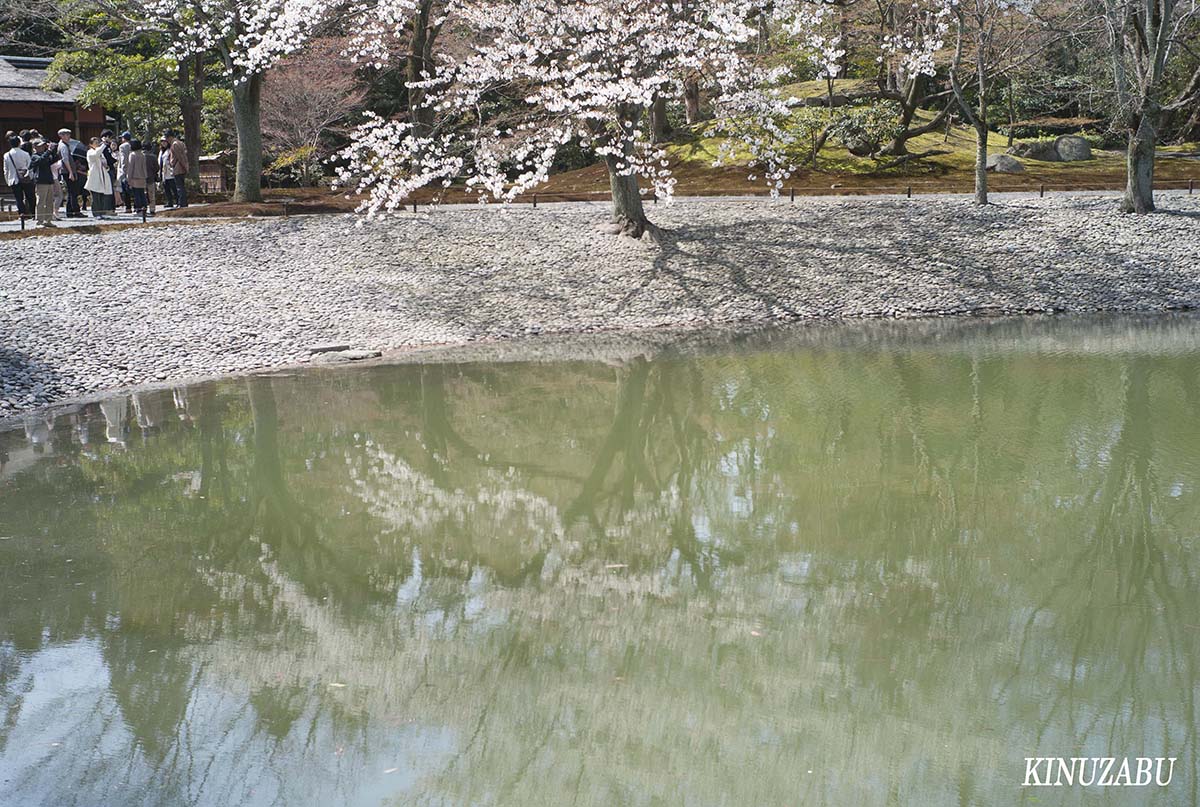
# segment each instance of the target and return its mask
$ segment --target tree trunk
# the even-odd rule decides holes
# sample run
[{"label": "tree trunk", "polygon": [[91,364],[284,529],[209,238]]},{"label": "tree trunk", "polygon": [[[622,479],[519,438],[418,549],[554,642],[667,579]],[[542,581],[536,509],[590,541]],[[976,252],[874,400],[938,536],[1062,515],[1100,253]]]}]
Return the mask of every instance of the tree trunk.
[{"label": "tree trunk", "polygon": [[433,110],[425,105],[426,93],[424,89],[413,85],[426,79],[424,73],[431,67],[430,62],[433,40],[430,24],[433,0],[422,0],[413,19],[411,40],[406,68],[406,91],[409,116],[414,128],[412,133],[419,137],[427,136],[432,128],[434,119]]},{"label": "tree trunk", "polygon": [[698,123],[702,120],[700,83],[698,76],[692,75],[686,78],[683,84],[686,122],[690,125]]},{"label": "tree trunk", "polygon": [[666,98],[662,96],[656,96],[651,105],[649,117],[651,142],[656,145],[669,139],[670,129],[667,117],[667,105]]},{"label": "tree trunk", "polygon": [[1016,119],[1015,107],[1013,83],[1011,79],[1009,81],[1007,94],[1008,108],[1009,128],[1007,138],[1007,144],[1010,149],[1013,145],[1014,139],[1015,117]]},{"label": "tree trunk", "polygon": [[180,108],[183,125],[183,141],[187,151],[189,169],[187,177],[198,189],[200,174],[199,160],[201,148],[201,125],[205,76],[202,54],[192,58],[180,61],[178,65],[178,77],[177,81],[180,91]]},{"label": "tree trunk", "polygon": [[988,126],[981,124],[976,124],[976,204],[988,204]]},{"label": "tree trunk", "polygon": [[1157,136],[1156,115],[1151,111],[1144,111],[1138,117],[1137,127],[1130,134],[1127,153],[1127,186],[1121,208],[1123,212],[1142,214],[1153,212],[1155,208],[1153,196],[1153,179]]},{"label": "tree trunk", "polygon": [[636,174],[624,175],[619,165],[622,161],[616,156],[610,155],[606,157],[613,203],[611,232],[639,239],[648,231],[652,231],[653,227],[646,218]]},{"label": "tree trunk", "polygon": [[976,65],[978,89],[977,110],[975,116],[975,125],[977,141],[975,175],[975,200],[977,205],[985,205],[989,203],[988,196],[987,159],[988,153],[987,78],[987,67],[984,54],[987,37],[981,34],[976,57]]},{"label": "tree trunk", "polygon": [[924,83],[922,75],[918,74],[909,78],[903,95],[903,99],[900,103],[901,113],[897,132],[888,146],[881,152],[890,155],[900,156],[908,153],[906,143],[909,138],[907,134],[910,129],[918,104],[918,99],[923,96],[921,89]]},{"label": "tree trunk", "polygon": [[262,200],[261,186],[263,161],[261,122],[261,101],[262,73],[257,73],[237,79],[233,87],[233,107],[237,139],[237,159],[234,202],[256,202]]}]

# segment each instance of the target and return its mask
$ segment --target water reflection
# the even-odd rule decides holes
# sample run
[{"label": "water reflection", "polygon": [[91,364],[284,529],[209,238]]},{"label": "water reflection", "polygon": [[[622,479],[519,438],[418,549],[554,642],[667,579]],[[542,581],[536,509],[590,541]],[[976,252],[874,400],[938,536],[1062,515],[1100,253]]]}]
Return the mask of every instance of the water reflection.
[{"label": "water reflection", "polygon": [[[1100,796],[1122,804],[1196,804],[1196,693],[1200,609],[1194,565],[1200,456],[1200,358],[1194,319],[1044,323],[867,332],[860,327],[760,340],[724,350],[610,350],[603,361],[437,364],[253,378],[116,400],[35,417],[0,440],[0,805],[464,804],[1078,804]],[[1178,756],[1171,787],[1129,791],[1021,790],[1024,756]]]}]

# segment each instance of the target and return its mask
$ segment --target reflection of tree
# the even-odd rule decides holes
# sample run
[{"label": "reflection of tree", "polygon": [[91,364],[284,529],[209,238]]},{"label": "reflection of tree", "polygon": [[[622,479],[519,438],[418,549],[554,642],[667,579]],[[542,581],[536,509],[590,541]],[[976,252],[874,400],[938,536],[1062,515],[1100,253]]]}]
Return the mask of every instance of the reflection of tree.
[{"label": "reflection of tree", "polygon": [[[1199,483],[1187,449],[1199,435],[1188,360],[1005,358],[849,349],[690,360],[632,360],[616,370],[594,365],[431,366],[339,374],[332,411],[311,415],[314,381],[256,378],[200,397],[195,430],[166,426],[143,445],[25,478],[22,498],[42,503],[80,485],[68,531],[24,504],[0,516],[57,538],[103,574],[82,590],[43,574],[44,597],[0,593],[0,743],[35,736],[3,682],[17,676],[5,644],[99,636],[115,711],[132,731],[145,793],[178,785],[199,803],[237,802],[230,782],[264,769],[286,772],[295,794],[337,802],[369,790],[400,744],[419,750],[418,786],[396,803],[557,803],[576,794],[590,803],[814,803],[954,803],[947,778],[972,802],[1002,803],[1008,773],[993,766],[1014,748],[1157,753],[1165,740],[1183,758],[1194,749],[1195,637],[1183,627],[1200,621],[1186,537],[1200,516],[1195,498],[1168,492]],[[190,498],[174,478],[200,468],[200,498]],[[57,759],[46,769],[70,783],[83,765]],[[334,759],[345,759],[344,780],[317,779]],[[842,775],[851,769],[878,771],[869,781]],[[797,784],[796,770],[825,771]],[[19,580],[0,563],[0,583]]]},{"label": "reflection of tree", "polygon": [[[1053,614],[1057,631],[1070,639],[1070,656],[1059,663],[1068,670],[1066,687],[1057,688],[1039,723],[1039,734],[1050,731],[1053,722],[1066,718],[1074,728],[1080,744],[1122,748],[1152,756],[1168,753],[1195,762],[1197,735],[1195,700],[1199,647],[1183,593],[1196,590],[1187,548],[1164,536],[1170,504],[1164,497],[1158,467],[1164,459],[1155,442],[1156,409],[1151,392],[1156,362],[1136,357],[1123,366],[1120,417],[1113,436],[1092,459],[1100,474],[1084,498],[1091,506],[1082,514],[1071,556],[1023,625],[1021,650],[1009,684],[1041,661],[1029,649],[1040,636],[1038,625],[1044,615]],[[1181,735],[1172,730],[1172,720],[1166,720],[1165,733],[1146,729],[1171,713],[1180,715]],[[1094,709],[1095,698],[1103,698],[1110,708],[1102,712]],[[1105,680],[1105,688],[1097,689],[1096,680]]]},{"label": "reflection of tree", "polygon": [[566,511],[566,520],[585,518],[601,535],[604,531],[595,510],[605,497],[604,485],[618,456],[624,457],[623,467],[619,470],[617,483],[606,495],[615,497],[627,508],[632,505],[633,491],[636,482],[639,478],[646,484],[654,484],[653,478],[646,466],[645,458],[646,426],[650,417],[643,418],[647,381],[651,366],[644,358],[634,359],[628,373],[620,382],[616,408],[612,424],[595,458],[591,471],[583,483],[578,495]]}]

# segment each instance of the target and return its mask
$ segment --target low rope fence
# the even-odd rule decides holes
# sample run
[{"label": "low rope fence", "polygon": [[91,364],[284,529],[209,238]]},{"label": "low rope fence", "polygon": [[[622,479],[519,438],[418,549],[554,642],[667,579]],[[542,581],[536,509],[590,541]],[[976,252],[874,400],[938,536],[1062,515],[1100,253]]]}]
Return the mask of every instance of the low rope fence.
[{"label": "low rope fence", "polygon": [[[844,187],[836,183],[829,186],[798,185],[781,188],[776,198],[795,202],[797,197],[814,196],[887,196],[901,195],[911,199],[916,195],[962,195],[975,193],[973,184],[922,181],[893,186]],[[1024,193],[1038,193],[1041,198],[1048,192],[1124,191],[1124,180],[1117,182],[1041,182],[1020,184],[1007,182],[989,187],[989,194]],[[611,192],[606,190],[582,191],[539,191],[522,195],[513,200],[513,204],[529,204],[536,208],[539,203],[568,202],[606,202],[611,200]],[[673,194],[678,198],[740,197],[745,198],[772,198],[770,189],[751,187],[679,189]],[[413,200],[409,203],[413,210],[423,207],[476,201],[476,194],[467,190],[455,190],[424,199]],[[1158,180],[1154,184],[1154,191],[1185,191],[1190,195],[1195,195],[1200,178]],[[645,201],[656,204],[659,197],[647,196]]]},{"label": "low rope fence", "polygon": [[[974,193],[974,186],[968,183],[949,183],[932,181],[916,182],[893,186],[844,187],[838,183],[828,186],[798,185],[781,188],[776,198],[794,203],[797,197],[828,196],[904,196],[911,199],[916,195],[965,195]],[[1124,182],[1051,182],[1019,183],[1008,181],[989,187],[989,194],[1038,193],[1041,198],[1048,192],[1082,192],[1105,191],[1118,192],[1124,190]],[[529,204],[536,209],[540,202],[607,202],[611,200],[611,192],[607,190],[592,191],[540,191],[522,195],[513,200],[513,204]],[[674,193],[677,198],[772,198],[771,190],[757,187],[685,189]],[[441,204],[474,203],[478,197],[472,190],[441,191],[434,196],[409,202],[414,213],[421,207],[434,207]],[[1154,191],[1186,191],[1188,195],[1194,195],[1200,182],[1197,178],[1158,180],[1154,184]],[[265,204],[279,204],[284,218],[291,213],[303,213],[303,203],[294,198],[265,199]],[[22,212],[19,216],[21,230],[26,230],[26,222],[35,218]],[[651,195],[645,200],[657,205],[659,198]],[[140,216],[142,224],[147,222],[144,210]]]}]

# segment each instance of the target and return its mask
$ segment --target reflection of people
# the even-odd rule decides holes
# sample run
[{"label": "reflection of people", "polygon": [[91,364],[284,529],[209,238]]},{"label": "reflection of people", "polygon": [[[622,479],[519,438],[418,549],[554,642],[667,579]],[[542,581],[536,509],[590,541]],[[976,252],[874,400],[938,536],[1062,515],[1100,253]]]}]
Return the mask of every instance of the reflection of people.
[{"label": "reflection of people", "polygon": [[162,419],[161,400],[157,393],[138,392],[133,394],[133,404],[138,427],[145,433],[159,425]]},{"label": "reflection of people", "polygon": [[101,402],[100,407],[106,422],[106,435],[108,442],[117,444],[123,447],[126,445],[127,433],[128,400],[122,396]]},{"label": "reflection of people", "polygon": [[192,419],[189,406],[188,391],[186,388],[173,388],[173,394],[174,404],[180,420],[190,422]]},{"label": "reflection of people", "polygon": [[34,451],[39,454],[44,453],[50,442],[53,425],[53,417],[42,418],[38,417],[26,417],[24,423],[26,438],[30,443]]},{"label": "reflection of people", "polygon": [[90,442],[90,426],[88,418],[78,414],[73,417],[74,431],[74,435],[78,443],[82,446],[88,446]]}]

